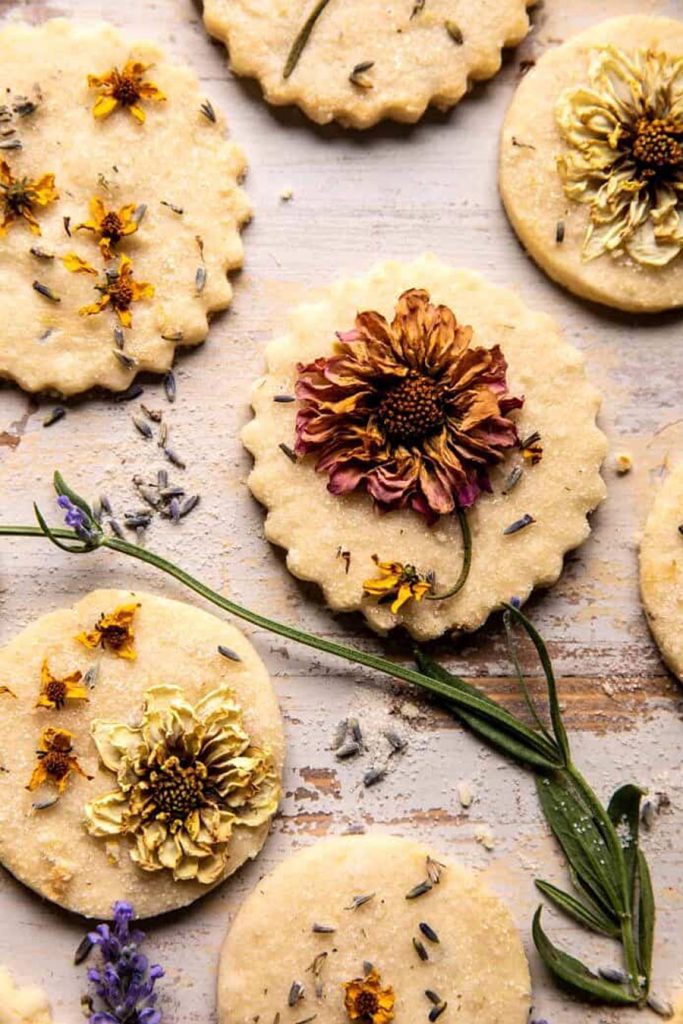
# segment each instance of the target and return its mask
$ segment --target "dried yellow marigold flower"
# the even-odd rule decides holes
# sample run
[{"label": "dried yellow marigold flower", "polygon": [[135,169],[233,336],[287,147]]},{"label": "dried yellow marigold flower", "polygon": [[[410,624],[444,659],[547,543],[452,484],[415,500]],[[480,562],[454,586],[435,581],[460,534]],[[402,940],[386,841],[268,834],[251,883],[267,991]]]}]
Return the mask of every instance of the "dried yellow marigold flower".
[{"label": "dried yellow marigold flower", "polygon": [[90,219],[76,226],[75,230],[86,230],[92,232],[97,240],[103,256],[106,260],[113,259],[113,249],[123,238],[136,232],[139,225],[140,215],[137,211],[145,209],[134,204],[128,204],[122,207],[117,211],[107,209],[100,197],[94,197],[89,202]]},{"label": "dried yellow marigold flower", "polygon": [[587,261],[609,252],[624,253],[643,265],[664,266],[677,256],[683,248],[683,57],[647,50],[627,53],[611,44],[594,52],[590,63],[588,84],[565,91],[558,101],[555,117],[568,150],[558,158],[558,167],[567,197],[589,207],[589,224],[584,238],[583,255]]},{"label": "dried yellow marigold flower", "polygon": [[42,662],[41,673],[41,685],[36,707],[58,710],[62,708],[67,700],[88,700],[87,688],[82,684],[82,675],[80,671],[76,671],[66,676],[59,678],[53,675],[49,667],[47,659]]},{"label": "dried yellow marigold flower", "polygon": [[373,967],[365,977],[354,979],[343,984],[345,992],[345,1007],[348,1018],[352,1021],[372,1022],[372,1024],[387,1024],[394,1019],[394,1010],[395,998],[393,989],[389,987],[382,988],[380,974]]},{"label": "dried yellow marigold flower", "polygon": [[118,789],[89,803],[85,809],[86,829],[96,837],[130,836],[135,844],[129,855],[145,871],[171,870],[175,881],[193,880],[212,885],[226,872],[230,858],[230,841],[235,828],[256,828],[268,822],[277,808],[280,790],[277,770],[271,752],[253,745],[244,727],[242,710],[228,686],[215,688],[192,706],[179,686],[159,685],[146,692],[144,713],[138,726],[93,721],[92,735],[104,766],[116,774]]},{"label": "dried yellow marigold flower", "polygon": [[134,645],[134,638],[133,621],[137,610],[140,606],[136,602],[119,606],[112,612],[107,614],[103,613],[91,631],[80,632],[75,639],[90,649],[100,647],[111,651],[118,657],[133,660],[137,657]]},{"label": "dried yellow marigold flower", "polygon": [[[128,328],[132,327],[132,314],[130,308],[133,302],[154,297],[154,288],[150,283],[136,281],[133,276],[133,263],[127,256],[122,255],[117,269],[105,269],[103,283],[95,285],[101,296],[97,302],[83,307],[79,310],[80,315],[87,316],[100,313],[109,306],[115,311],[122,326]],[[73,273],[97,274],[96,269],[76,253],[68,253],[63,259],[64,265]]]},{"label": "dried yellow marigold flower", "polygon": [[37,756],[37,763],[27,787],[31,792],[44,783],[48,782],[56,786],[60,794],[64,792],[72,772],[76,772],[88,780],[92,778],[81,767],[73,751],[72,741],[74,735],[66,730],[49,727],[42,730]]},{"label": "dried yellow marigold flower", "polygon": [[421,601],[432,589],[432,583],[424,576],[417,572],[414,566],[396,562],[380,562],[376,556],[372,556],[380,572],[379,576],[366,580],[363,585],[364,593],[379,598],[379,603],[385,603],[391,600],[391,613],[396,614],[404,604],[410,600]]},{"label": "dried yellow marigold flower", "polygon": [[22,218],[27,222],[32,233],[39,236],[41,232],[35,213],[36,207],[45,207],[59,198],[59,194],[54,186],[54,174],[46,174],[34,181],[26,177],[20,179],[14,177],[7,162],[3,160],[0,163],[0,236],[6,234],[9,225]]},{"label": "dried yellow marigold flower", "polygon": [[121,71],[115,67],[102,76],[88,75],[88,87],[98,89],[101,93],[93,108],[94,118],[105,118],[120,106],[125,109],[141,124],[145,121],[147,115],[139,103],[143,100],[158,102],[165,101],[166,97],[153,82],[145,80],[144,75],[151,66],[130,59]]}]

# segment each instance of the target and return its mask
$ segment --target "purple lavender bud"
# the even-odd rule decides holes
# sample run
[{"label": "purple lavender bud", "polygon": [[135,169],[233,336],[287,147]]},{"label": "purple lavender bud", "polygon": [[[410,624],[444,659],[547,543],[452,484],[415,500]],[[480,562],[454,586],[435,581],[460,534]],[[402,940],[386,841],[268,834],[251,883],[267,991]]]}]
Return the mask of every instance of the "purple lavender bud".
[{"label": "purple lavender bud", "polygon": [[[510,600],[511,606],[518,610],[521,609],[522,602],[519,597],[513,596]],[[549,1024],[545,1021],[538,1021],[534,1024]]]}]

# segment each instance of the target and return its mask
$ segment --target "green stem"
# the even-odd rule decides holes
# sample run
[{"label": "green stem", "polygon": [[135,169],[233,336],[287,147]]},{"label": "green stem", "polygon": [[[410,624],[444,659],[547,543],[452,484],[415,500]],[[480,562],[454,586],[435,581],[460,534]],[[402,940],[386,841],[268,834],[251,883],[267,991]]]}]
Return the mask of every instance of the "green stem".
[{"label": "green stem", "polygon": [[463,545],[463,563],[460,574],[455,584],[447,591],[442,593],[426,594],[428,600],[443,600],[451,597],[457,594],[465,585],[470,573],[472,557],[472,543],[471,532],[465,509],[458,506],[456,510],[462,535]]},{"label": "green stem", "polygon": [[294,70],[308,41],[318,19],[330,0],[318,0],[315,7],[304,23],[296,37],[289,52],[288,56],[283,72],[283,78],[288,79]]},{"label": "green stem", "polygon": [[[83,552],[105,547],[151,565],[176,579],[184,585],[223,610],[258,627],[315,649],[367,667],[428,690],[458,707],[477,712],[482,711],[482,698],[416,671],[391,662],[379,656],[314,635],[256,613],[222,596],[169,561],[153,552],[115,537],[101,537],[97,545],[90,549],[84,547]],[[18,526],[0,526],[0,536],[47,537],[45,531],[41,527]],[[50,528],[50,539],[79,541],[77,534],[72,530]],[[455,684],[463,685],[465,681],[453,676]]]}]

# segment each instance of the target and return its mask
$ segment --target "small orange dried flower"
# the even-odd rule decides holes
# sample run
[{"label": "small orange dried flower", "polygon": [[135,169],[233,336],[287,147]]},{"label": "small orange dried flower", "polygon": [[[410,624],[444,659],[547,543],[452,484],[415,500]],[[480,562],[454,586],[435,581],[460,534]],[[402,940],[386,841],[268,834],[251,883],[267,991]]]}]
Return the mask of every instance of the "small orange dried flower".
[{"label": "small orange dried flower", "polygon": [[49,709],[58,710],[62,708],[67,700],[88,700],[87,689],[82,684],[82,675],[80,671],[76,671],[66,676],[59,678],[53,675],[49,667],[47,659],[44,659],[41,670],[41,685],[36,707],[43,707]]},{"label": "small orange dried flower", "polygon": [[432,589],[432,583],[411,565],[398,562],[380,562],[376,556],[372,556],[380,572],[379,576],[366,580],[363,585],[364,592],[379,599],[379,603],[385,603],[392,599],[391,612],[395,615],[404,604],[410,600],[421,601]]},{"label": "small orange dried flower", "polygon": [[102,614],[93,629],[79,634],[75,639],[92,650],[100,646],[111,651],[118,657],[133,661],[137,657],[134,645],[133,619],[140,604],[134,603],[118,606],[114,611],[108,614]]},{"label": "small orange dried flower", "polygon": [[[139,282],[134,279],[132,262],[127,256],[122,255],[117,269],[106,269],[103,283],[95,286],[101,297],[97,302],[83,307],[79,310],[80,315],[87,316],[100,313],[109,306],[115,311],[122,326],[128,328],[132,327],[132,313],[130,308],[133,302],[153,298],[155,291],[153,285],[146,282]],[[63,259],[64,264],[71,272],[97,275],[97,269],[75,253],[68,253]]]},{"label": "small orange dried flower", "polygon": [[101,94],[96,101],[92,111],[95,118],[105,118],[120,106],[128,111],[140,123],[144,123],[146,115],[140,104],[141,100],[161,102],[167,99],[155,84],[144,79],[145,72],[153,65],[147,65],[130,59],[120,71],[116,66],[103,76],[88,75],[88,87],[99,89]]},{"label": "small orange dried flower", "polygon": [[49,782],[57,787],[59,794],[63,793],[68,783],[71,773],[75,772],[87,779],[93,779],[81,767],[73,751],[72,741],[74,735],[66,730],[49,727],[42,730],[37,757],[37,763],[27,787],[28,791],[33,791],[45,782]]},{"label": "small orange dried flower", "polygon": [[135,216],[138,207],[134,204],[129,204],[122,207],[117,211],[107,209],[100,197],[94,197],[89,202],[90,219],[76,226],[75,230],[86,230],[92,232],[97,240],[103,256],[106,260],[113,259],[113,249],[123,238],[137,231],[140,219]]},{"label": "small orange dried flower", "polygon": [[46,174],[34,181],[26,177],[20,179],[14,177],[8,163],[2,159],[0,163],[0,236],[6,234],[9,225],[22,218],[26,221],[33,235],[41,235],[41,230],[35,215],[35,207],[45,207],[60,197],[55,187],[53,174]]},{"label": "small orange dried flower", "polygon": [[382,987],[380,975],[373,967],[365,977],[354,979],[343,984],[345,992],[345,1007],[348,1018],[352,1021],[361,1021],[373,1024],[387,1024],[394,1019],[394,1010],[395,998],[393,989],[389,987]]}]

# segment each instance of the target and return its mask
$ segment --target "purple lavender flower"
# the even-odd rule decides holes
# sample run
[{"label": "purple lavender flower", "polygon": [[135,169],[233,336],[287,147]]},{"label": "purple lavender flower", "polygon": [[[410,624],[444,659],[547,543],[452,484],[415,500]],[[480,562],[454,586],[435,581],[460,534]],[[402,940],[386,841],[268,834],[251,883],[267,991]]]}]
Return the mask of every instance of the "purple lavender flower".
[{"label": "purple lavender flower", "polygon": [[161,1024],[162,1014],[156,1007],[157,995],[154,991],[156,981],[165,974],[160,965],[149,965],[147,957],[138,949],[145,937],[142,931],[130,928],[134,914],[131,904],[119,900],[113,907],[113,925],[100,924],[88,936],[93,945],[98,946],[102,961],[100,967],[88,969],[88,977],[102,1006],[90,1015],[90,1024]]},{"label": "purple lavender flower", "polygon": [[64,521],[66,525],[74,530],[81,539],[88,542],[92,542],[93,538],[93,534],[91,521],[84,511],[77,506],[65,495],[60,495],[57,499],[58,506],[65,511]]}]

